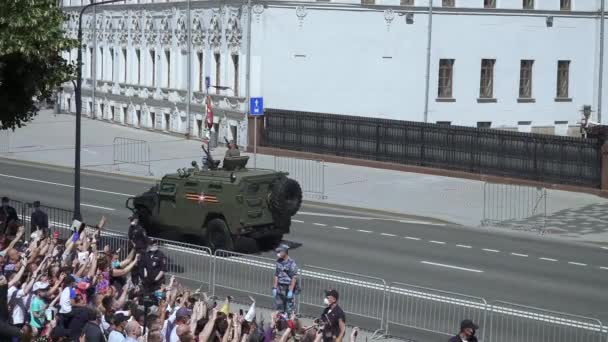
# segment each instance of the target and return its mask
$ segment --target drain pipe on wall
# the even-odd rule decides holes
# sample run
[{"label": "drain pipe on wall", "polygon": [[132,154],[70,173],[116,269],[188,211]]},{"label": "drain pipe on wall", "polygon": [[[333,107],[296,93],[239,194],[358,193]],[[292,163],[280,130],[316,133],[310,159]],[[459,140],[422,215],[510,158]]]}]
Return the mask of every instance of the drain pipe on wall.
[{"label": "drain pipe on wall", "polygon": [[191,110],[192,88],[192,68],[192,59],[191,22],[191,1],[189,0],[187,2],[187,21],[188,19],[187,34],[188,43],[187,52],[188,50],[187,61],[188,66],[187,69],[187,83],[188,81],[187,90],[188,90],[187,95],[187,120],[188,120],[186,137],[190,140],[192,133],[192,119]]},{"label": "drain pipe on wall", "polygon": [[600,36],[599,67],[598,95],[598,103],[597,116],[598,123],[602,124],[602,97],[603,81],[604,73],[603,75],[604,53],[604,31],[605,9],[605,0],[601,0],[600,21],[601,19],[600,26]]},{"label": "drain pipe on wall", "polygon": [[[250,99],[251,95],[250,91],[251,71],[251,57],[252,33],[251,35],[252,27],[252,5],[251,0],[248,0],[247,3],[247,39],[246,72],[246,111],[244,121],[245,119],[248,124],[248,120],[251,108],[250,107]],[[254,133],[253,131],[254,139],[254,169],[257,168],[257,116],[254,119]]]},{"label": "drain pipe on wall", "polygon": [[425,93],[424,121],[425,123],[428,122],[429,93],[430,81],[430,64],[431,52],[432,30],[432,14],[433,6],[432,1],[434,0],[429,0],[428,25],[427,50],[426,62]]}]

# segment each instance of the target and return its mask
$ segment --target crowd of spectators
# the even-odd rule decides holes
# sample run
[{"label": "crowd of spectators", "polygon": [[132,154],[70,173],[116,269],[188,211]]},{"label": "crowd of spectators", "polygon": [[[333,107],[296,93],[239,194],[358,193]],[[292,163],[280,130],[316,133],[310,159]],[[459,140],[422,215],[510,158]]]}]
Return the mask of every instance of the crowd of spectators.
[{"label": "crowd of spectators", "polygon": [[[35,214],[41,225],[32,224],[34,231],[28,238],[18,218],[13,217],[8,201],[3,201],[0,217],[0,341],[102,341],[106,342],[133,341],[168,342],[187,341],[206,342],[269,342],[295,340],[306,342],[335,341],[340,342],[346,339],[342,324],[332,326],[332,311],[337,312],[337,291],[333,290],[326,293],[333,303],[324,312],[324,317],[307,328],[296,315],[277,311],[266,321],[256,313],[256,304],[253,297],[247,310],[230,310],[236,308],[231,297],[220,300],[198,290],[192,290],[177,282],[174,277],[165,277],[165,258],[155,242],[149,238],[145,247],[132,242],[126,257],[120,258],[121,250],[112,250],[109,245],[100,246],[100,234],[106,222],[105,217],[94,227],[75,221],[70,238],[62,239],[48,228],[48,220],[41,213]],[[354,342],[358,330],[354,329],[349,339]],[[137,220],[132,218],[132,227],[138,226]]]}]

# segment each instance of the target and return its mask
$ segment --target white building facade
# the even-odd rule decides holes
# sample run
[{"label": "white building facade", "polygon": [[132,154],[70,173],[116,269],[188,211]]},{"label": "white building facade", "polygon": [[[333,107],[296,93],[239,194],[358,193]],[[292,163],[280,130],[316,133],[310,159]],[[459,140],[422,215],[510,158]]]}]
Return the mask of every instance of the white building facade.
[{"label": "white building facade", "polygon": [[[96,6],[83,17],[84,38],[83,59],[83,114],[123,124],[202,137],[205,133],[205,77],[210,81],[209,93],[214,111],[215,129],[220,137],[234,138],[241,147],[249,144],[248,98],[263,96],[265,108],[283,109],[447,124],[498,128],[559,134],[575,134],[584,104],[592,107],[594,121],[608,122],[600,109],[608,100],[603,89],[607,72],[602,64],[601,0],[433,0],[431,9],[428,0],[354,0],[294,2],[286,1],[252,1],[250,7],[243,1],[204,1],[127,0],[111,5]],[[90,0],[64,0],[65,11],[74,14]],[[71,86],[65,85],[62,105],[75,111]],[[66,23],[67,32],[75,37],[77,20]],[[76,61],[75,50],[64,58]]]}]

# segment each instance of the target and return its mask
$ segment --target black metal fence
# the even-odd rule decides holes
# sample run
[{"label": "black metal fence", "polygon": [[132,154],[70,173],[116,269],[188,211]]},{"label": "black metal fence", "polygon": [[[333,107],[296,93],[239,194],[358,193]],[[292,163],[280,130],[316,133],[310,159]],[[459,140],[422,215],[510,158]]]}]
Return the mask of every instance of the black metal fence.
[{"label": "black metal fence", "polygon": [[265,126],[263,146],[323,154],[462,171],[483,174],[519,178],[554,183],[577,185],[598,188],[600,184],[601,166],[600,140],[514,132],[492,129],[481,129],[470,127],[452,126],[363,117],[270,109],[265,112]]}]

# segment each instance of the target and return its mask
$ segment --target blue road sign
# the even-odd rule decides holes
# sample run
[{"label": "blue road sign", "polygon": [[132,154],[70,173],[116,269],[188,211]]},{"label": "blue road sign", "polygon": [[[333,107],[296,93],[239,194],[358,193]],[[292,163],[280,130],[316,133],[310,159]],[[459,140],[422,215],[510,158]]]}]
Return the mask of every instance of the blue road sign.
[{"label": "blue road sign", "polygon": [[205,78],[205,87],[208,89],[210,86],[210,78],[211,77],[207,76]]},{"label": "blue road sign", "polygon": [[263,98],[261,97],[250,98],[250,113],[251,115],[256,116],[263,115],[264,109],[263,102]]}]

